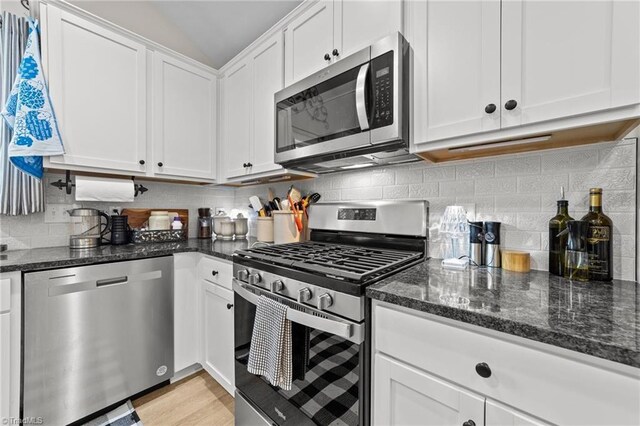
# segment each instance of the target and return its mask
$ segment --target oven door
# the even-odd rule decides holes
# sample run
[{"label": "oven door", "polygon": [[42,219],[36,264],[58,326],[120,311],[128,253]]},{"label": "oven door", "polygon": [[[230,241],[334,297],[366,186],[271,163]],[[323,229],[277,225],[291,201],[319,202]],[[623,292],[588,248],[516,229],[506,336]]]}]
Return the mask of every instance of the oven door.
[{"label": "oven door", "polygon": [[[348,321],[297,303],[234,279],[235,382],[238,393],[246,403],[236,407],[254,407],[252,413],[260,413],[267,424],[284,425],[345,425],[354,426],[363,424],[365,409],[364,385],[365,375],[364,325]],[[263,377],[247,372],[247,366],[256,311],[256,304],[260,295],[265,295],[290,306],[292,326],[292,358],[293,382],[291,391],[270,385]],[[237,413],[235,418],[245,418],[242,413]]]},{"label": "oven door", "polygon": [[276,112],[276,163],[283,163],[370,146],[369,124],[371,100],[370,67],[370,48],[368,47],[275,94]]}]

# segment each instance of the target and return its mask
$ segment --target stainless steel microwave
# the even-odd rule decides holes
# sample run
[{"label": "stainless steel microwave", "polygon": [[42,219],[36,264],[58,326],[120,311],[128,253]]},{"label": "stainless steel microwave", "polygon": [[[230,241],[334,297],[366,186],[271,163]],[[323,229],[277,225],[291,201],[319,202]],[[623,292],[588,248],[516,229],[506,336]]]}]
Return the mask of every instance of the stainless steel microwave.
[{"label": "stainless steel microwave", "polygon": [[415,161],[416,157],[409,154],[409,131],[411,84],[411,50],[408,43],[401,34],[395,33],[371,45],[280,91],[275,94],[275,130],[276,134],[275,161],[285,167],[319,173],[386,164]]}]

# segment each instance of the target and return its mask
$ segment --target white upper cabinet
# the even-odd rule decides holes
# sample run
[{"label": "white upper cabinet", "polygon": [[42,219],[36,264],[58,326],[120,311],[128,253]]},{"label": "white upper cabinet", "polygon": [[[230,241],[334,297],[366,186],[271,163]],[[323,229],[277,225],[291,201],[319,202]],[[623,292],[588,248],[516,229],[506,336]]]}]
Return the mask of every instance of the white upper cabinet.
[{"label": "white upper cabinet", "polygon": [[500,52],[498,48],[500,41],[500,1],[496,0],[456,2],[430,1],[418,7],[426,8],[426,57],[426,61],[420,63],[421,71],[415,75],[415,96],[426,101],[421,109],[416,108],[414,119],[417,123],[424,122],[426,126],[416,131],[416,140],[430,141],[500,128]]},{"label": "white upper cabinet", "polygon": [[46,167],[66,168],[81,166],[105,172],[110,169],[142,174],[146,171],[146,125],[147,121],[146,82],[146,50],[145,46],[106,28],[48,4],[43,10],[43,53],[52,103],[55,110],[65,150],[64,156],[49,157]]},{"label": "white upper cabinet", "polygon": [[274,163],[275,137],[275,114],[274,97],[275,93],[283,88],[284,84],[283,37],[282,33],[277,33],[258,47],[251,53],[252,67],[253,99],[253,135],[251,167],[251,173],[259,173],[282,168]]},{"label": "white upper cabinet", "polygon": [[352,0],[334,0],[335,11],[334,16],[334,44],[340,57],[344,57],[370,45],[378,39],[395,32],[401,32],[403,27],[403,2],[399,0],[380,0],[372,1]]},{"label": "white upper cabinet", "polygon": [[154,101],[152,127],[154,166],[155,174],[215,180],[216,172],[216,76],[206,70],[156,51],[153,56],[153,93]]},{"label": "white upper cabinet", "polygon": [[330,63],[334,46],[333,34],[334,16],[334,0],[319,0],[285,28],[286,46],[286,83],[290,84],[307,76]]},{"label": "white upper cabinet", "polygon": [[266,39],[225,72],[223,102],[224,106],[225,162],[225,178],[235,178],[283,169],[274,163],[275,117],[274,94],[283,87],[284,78],[283,61],[283,33],[277,32],[272,36]]},{"label": "white upper cabinet", "polygon": [[229,70],[224,77],[223,101],[224,107],[224,163],[226,177],[234,177],[246,175],[249,171],[247,165],[250,161],[250,153],[252,129],[250,123],[253,108],[252,101],[252,74],[250,61],[243,61]]},{"label": "white upper cabinet", "polygon": [[502,110],[502,127],[514,126],[592,112],[639,102],[640,98],[640,29],[640,2],[621,0],[577,2],[573,1],[555,1],[515,0],[503,2],[502,11],[502,70],[503,74],[502,87],[503,107],[509,101],[515,108]]},{"label": "white upper cabinet", "polygon": [[371,44],[377,40],[393,32],[402,31],[403,11],[403,2],[399,0],[375,1],[341,0],[318,0],[285,27],[285,77],[286,84],[291,84],[334,62]]}]

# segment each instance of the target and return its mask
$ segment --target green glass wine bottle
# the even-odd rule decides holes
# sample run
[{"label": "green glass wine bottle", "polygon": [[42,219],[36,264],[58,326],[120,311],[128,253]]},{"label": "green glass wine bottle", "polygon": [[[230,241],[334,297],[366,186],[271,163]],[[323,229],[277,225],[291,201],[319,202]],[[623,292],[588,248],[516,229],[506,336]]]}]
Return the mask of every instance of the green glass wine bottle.
[{"label": "green glass wine bottle", "polygon": [[611,281],[613,277],[613,265],[612,261],[613,247],[613,224],[611,219],[603,213],[602,206],[602,188],[590,188],[590,202],[589,211],[581,220],[589,222],[587,245],[589,261],[588,263],[589,273],[589,280],[607,281]]},{"label": "green glass wine bottle", "polygon": [[567,228],[567,222],[574,219],[568,214],[568,200],[562,199],[557,201],[557,214],[549,222],[549,272],[560,277],[564,275],[565,261],[565,252],[567,241],[567,237],[566,233],[560,235],[562,231]]}]

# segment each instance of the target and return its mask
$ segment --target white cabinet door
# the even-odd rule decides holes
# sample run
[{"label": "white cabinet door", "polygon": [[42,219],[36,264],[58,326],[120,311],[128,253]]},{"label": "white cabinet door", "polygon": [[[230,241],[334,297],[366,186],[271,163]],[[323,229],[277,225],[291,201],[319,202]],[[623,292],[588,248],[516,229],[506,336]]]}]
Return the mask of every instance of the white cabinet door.
[{"label": "white cabinet door", "polygon": [[215,179],[216,133],[216,76],[212,73],[181,60],[155,51],[153,70],[153,128],[154,168],[156,174],[190,178]]},{"label": "white cabinet door", "polygon": [[11,371],[10,346],[11,348],[10,329],[10,313],[4,313],[0,315],[0,400],[0,422],[6,425],[5,420],[9,420],[10,414],[11,399],[10,392],[11,381],[10,379]]},{"label": "white cabinet door", "polygon": [[283,33],[277,33],[251,53],[253,93],[253,131],[252,138],[251,173],[260,173],[282,168],[274,163],[275,143],[275,109],[274,94],[284,86],[283,42]]},{"label": "white cabinet door", "polygon": [[330,61],[325,60],[325,55],[329,54],[331,58],[334,47],[334,0],[320,0],[307,10],[288,25],[285,30],[286,61],[285,80],[288,85],[309,75],[327,65]]},{"label": "white cabinet door", "polygon": [[502,106],[511,101],[518,103],[513,110],[502,109],[502,128],[577,115],[640,102],[640,35],[638,23],[640,19],[640,3],[636,1],[591,1],[587,2],[559,1],[516,0],[502,3]]},{"label": "white cabinet door", "polygon": [[146,133],[147,115],[146,92],[146,47],[115,32],[47,4],[45,38],[46,64],[51,100],[57,116],[65,150],[65,155],[49,158],[47,166],[72,169],[76,166],[98,171],[122,172],[143,174],[146,169]]},{"label": "white cabinet door", "polygon": [[245,60],[229,71],[224,78],[224,91],[223,95],[224,109],[224,156],[225,160],[224,169],[226,178],[242,176],[250,171],[244,165],[250,162],[251,156],[250,152],[252,131],[252,111],[253,107],[252,84],[251,65],[250,61]]},{"label": "white cabinet door", "polygon": [[485,416],[486,426],[543,426],[548,424],[532,418],[523,413],[517,411],[493,401],[488,400],[486,401]]},{"label": "white cabinet door", "polygon": [[339,52],[339,57],[344,57],[370,45],[377,40],[395,32],[402,32],[403,4],[402,0],[363,1],[359,0],[335,0],[334,46]]},{"label": "white cabinet door", "polygon": [[[414,61],[414,140],[416,144],[498,129],[500,128],[500,0],[476,1],[455,1],[429,0],[424,4],[412,4],[408,6],[418,14],[411,17],[410,32],[414,37]],[[489,114],[485,108],[492,103],[496,109]]]},{"label": "white cabinet door", "polygon": [[197,277],[197,262],[200,255],[192,253],[180,253],[174,255],[174,372],[178,373],[184,369],[200,362],[200,322],[201,314],[199,304],[201,291]]},{"label": "white cabinet door", "polygon": [[233,292],[218,285],[202,280],[203,292],[203,352],[204,358],[202,364],[206,371],[230,393],[234,393],[234,337]]},{"label": "white cabinet door", "polygon": [[453,385],[440,380],[421,371],[392,359],[378,353],[374,359],[372,417],[374,425],[398,425],[407,426],[412,425],[431,426],[458,426],[469,420],[480,426],[484,424],[484,398],[467,392]]}]

